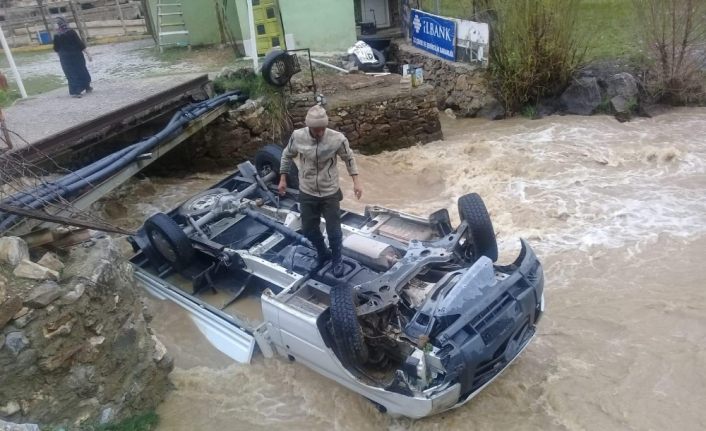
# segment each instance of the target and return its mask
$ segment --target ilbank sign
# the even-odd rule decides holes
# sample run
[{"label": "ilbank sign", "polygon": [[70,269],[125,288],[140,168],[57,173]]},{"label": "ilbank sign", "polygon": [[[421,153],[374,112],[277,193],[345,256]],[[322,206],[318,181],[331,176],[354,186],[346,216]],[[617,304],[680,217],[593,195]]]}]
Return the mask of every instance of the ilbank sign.
[{"label": "ilbank sign", "polygon": [[455,60],[456,22],[453,20],[430,14],[424,12],[419,10],[413,9],[410,16],[411,22],[410,30],[413,45],[430,52],[442,58],[453,61]]}]

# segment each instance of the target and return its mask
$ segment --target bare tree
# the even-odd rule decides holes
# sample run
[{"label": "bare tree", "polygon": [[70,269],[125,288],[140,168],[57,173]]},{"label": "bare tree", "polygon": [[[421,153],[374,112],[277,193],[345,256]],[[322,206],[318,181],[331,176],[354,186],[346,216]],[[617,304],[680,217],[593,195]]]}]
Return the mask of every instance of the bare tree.
[{"label": "bare tree", "polygon": [[703,98],[705,94],[706,80],[706,2],[702,0],[633,0],[639,21],[639,26],[642,30],[647,55],[651,63],[646,83],[646,87],[654,97],[672,103],[689,103]]}]

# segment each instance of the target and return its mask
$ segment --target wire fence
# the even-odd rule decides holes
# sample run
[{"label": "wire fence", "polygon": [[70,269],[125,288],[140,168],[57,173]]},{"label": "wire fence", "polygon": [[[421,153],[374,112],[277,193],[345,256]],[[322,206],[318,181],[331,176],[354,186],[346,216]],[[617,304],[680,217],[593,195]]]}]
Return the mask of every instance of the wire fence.
[{"label": "wire fence", "polygon": [[426,12],[449,17],[467,20],[477,20],[482,13],[488,10],[488,0],[420,0],[414,1],[410,3],[418,3],[416,7]]}]

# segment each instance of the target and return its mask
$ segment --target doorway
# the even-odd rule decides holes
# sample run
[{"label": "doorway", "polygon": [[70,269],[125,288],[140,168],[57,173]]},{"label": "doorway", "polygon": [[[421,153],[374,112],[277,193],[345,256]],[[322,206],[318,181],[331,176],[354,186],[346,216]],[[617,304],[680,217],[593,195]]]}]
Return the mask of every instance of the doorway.
[{"label": "doorway", "polygon": [[252,0],[256,36],[257,52],[258,55],[264,55],[271,49],[277,47],[286,48],[280,13],[276,0]]},{"label": "doorway", "polygon": [[377,28],[385,28],[390,27],[390,17],[388,0],[360,0],[361,8],[361,17],[363,22],[374,22]]}]

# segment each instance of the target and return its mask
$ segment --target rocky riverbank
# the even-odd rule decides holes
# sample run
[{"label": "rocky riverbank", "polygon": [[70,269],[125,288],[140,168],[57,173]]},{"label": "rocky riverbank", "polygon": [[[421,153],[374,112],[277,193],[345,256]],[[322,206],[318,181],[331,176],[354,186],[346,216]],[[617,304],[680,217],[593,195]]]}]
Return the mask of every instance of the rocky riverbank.
[{"label": "rocky riverbank", "polygon": [[20,238],[0,238],[0,420],[13,422],[72,427],[80,424],[113,422],[155,408],[170,387],[168,376],[174,362],[149,327],[150,316],[146,315],[139,292],[134,283],[132,266],[124,260],[114,242],[108,238],[94,240],[88,247],[80,246],[72,250],[65,265],[57,255],[45,254],[34,264],[25,244]]}]

